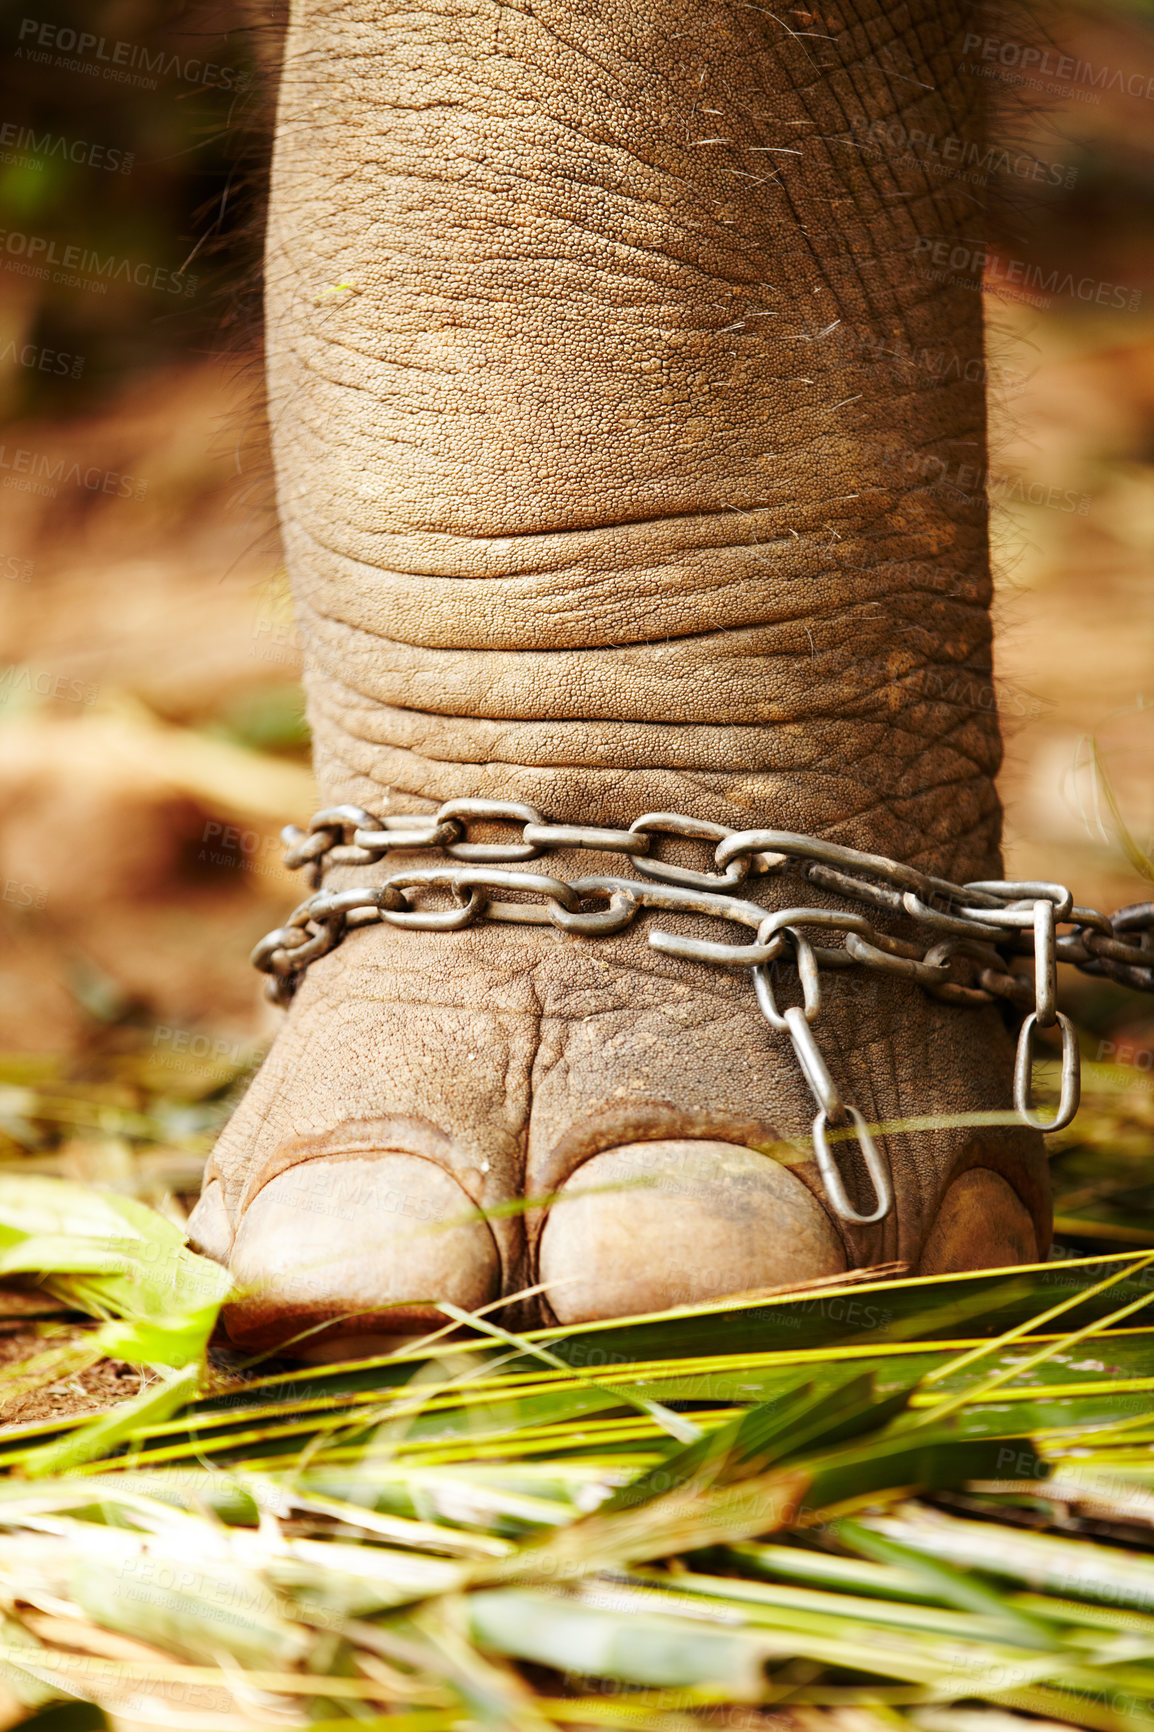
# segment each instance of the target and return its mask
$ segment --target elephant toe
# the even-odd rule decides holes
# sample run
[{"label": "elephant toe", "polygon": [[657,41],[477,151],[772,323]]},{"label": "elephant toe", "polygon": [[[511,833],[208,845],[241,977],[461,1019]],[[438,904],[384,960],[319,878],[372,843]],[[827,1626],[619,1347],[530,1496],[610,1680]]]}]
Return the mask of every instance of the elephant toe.
[{"label": "elephant toe", "polygon": [[1035,1262],[1039,1253],[1037,1232],[1029,1210],[1005,1177],[990,1168],[973,1167],[958,1177],[948,1188],[924,1245],[918,1270],[920,1275],[936,1275],[988,1268],[1008,1267]]},{"label": "elephant toe", "polygon": [[735,1144],[701,1139],[672,1139],[617,1146],[590,1157],[561,1188],[542,1229],[538,1270],[557,1320],[565,1324],[660,1310],[681,1304],[701,1303],[760,1288],[786,1286],[840,1273],[847,1267],[842,1244],[826,1212],[805,1185],[776,1160]]},{"label": "elephant toe", "polygon": [[310,1344],[336,1337],[419,1334],[446,1321],[438,1300],[471,1312],[496,1297],[500,1290],[500,1260],[490,1231],[453,1175],[421,1156],[384,1151],[314,1158],[281,1171],[261,1188],[245,1210],[232,1247],[230,1267],[239,1291],[224,1311],[225,1328],[234,1343],[248,1347],[282,1346],[308,1331]]}]

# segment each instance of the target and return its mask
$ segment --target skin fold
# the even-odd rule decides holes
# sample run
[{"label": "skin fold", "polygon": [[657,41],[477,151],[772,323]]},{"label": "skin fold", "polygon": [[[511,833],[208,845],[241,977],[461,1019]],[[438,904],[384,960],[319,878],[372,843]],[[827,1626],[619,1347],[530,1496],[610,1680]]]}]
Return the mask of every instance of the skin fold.
[{"label": "skin fold", "polygon": [[[968,4],[837,5],[836,17],[706,0],[436,0],[414,12],[373,0],[295,0],[281,87],[267,250],[269,393],[281,521],[306,652],[306,687],[322,801],[420,813],[455,795],[528,801],[556,820],[625,826],[646,810],[808,832],[960,880],[1001,875],[986,509],[985,424],[982,304],[974,276],[948,267],[982,243],[981,190],[864,143],[874,124],[981,139],[981,85],[963,72]],[[429,1328],[444,1297],[471,1308],[547,1284],[509,1309],[520,1320],[609,1316],[811,1278],[893,1257],[925,1270],[1006,1264],[1045,1253],[1049,1204],[1040,1138],[1016,1126],[902,1131],[885,1138],[898,1201],[887,1222],[848,1233],[830,1214],[811,1162],[766,1151],[806,1132],[815,1110],[788,1045],[761,1020],[748,978],[657,955],[639,925],[607,940],[484,924],[451,935],[371,927],[313,965],[266,1062],[210,1163],[193,1240],[232,1265],[246,1291],[228,1313],[235,1339],[259,1344],[339,1318],[346,1333]],[[871,1121],[1006,1109],[1013,1048],[999,1012],[945,1007],[902,982],[841,974],[826,978],[819,1041],[845,1094]],[[371,883],[408,860],[329,873],[325,884]],[[554,857],[559,876],[620,869],[617,861]],[[770,908],[792,893],[770,880],[758,896]]]}]

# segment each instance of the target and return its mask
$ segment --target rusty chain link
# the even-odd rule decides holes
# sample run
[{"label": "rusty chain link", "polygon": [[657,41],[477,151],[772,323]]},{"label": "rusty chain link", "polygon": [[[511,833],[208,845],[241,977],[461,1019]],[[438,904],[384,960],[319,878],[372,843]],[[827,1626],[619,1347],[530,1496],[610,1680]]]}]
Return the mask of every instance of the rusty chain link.
[{"label": "rusty chain link", "polygon": [[[754,932],[752,940],[732,944],[651,929],[647,942],[663,954],[751,972],[759,1007],[770,1027],[787,1035],[818,1110],[813,1126],[815,1156],[830,1205],[842,1219],[857,1226],[883,1220],[893,1205],[889,1169],[860,1112],[842,1099],[811,1031],[821,1012],[821,970],[857,967],[906,979],[948,1004],[979,1005],[1005,998],[1027,1012],[1020,1028],[1014,1074],[1014,1105],[1023,1122],[1039,1130],[1060,1130],[1072,1120],[1079,1102],[1079,1057],[1075,1029],[1056,1004],[1057,962],[1154,993],[1154,902],[1123,908],[1110,917],[1075,904],[1064,885],[1043,881],[979,881],[960,886],[887,858],[792,832],[729,827],[672,813],[646,813],[624,830],[553,822],[525,803],[459,798],[445,802],[431,815],[376,818],[355,805],[332,807],[316,814],[305,832],[291,825],[282,832],[289,869],[309,868],[315,890],[327,866],[369,866],[394,853],[439,851],[448,862],[393,872],[379,886],[315,892],[254,948],[251,961],[270,979],[268,997],[287,1005],[308,965],[337,946],[350,931],[377,922],[425,930],[456,931],[480,921],[551,925],[570,935],[593,938],[625,930],[644,910],[663,910],[731,922]],[[771,910],[736,893],[765,877],[791,875],[828,892],[912,921],[929,939],[928,948],[877,930],[865,914],[801,905]],[[1062,1042],[1060,1098],[1055,1117],[1043,1121],[1031,1103],[1035,1031],[1057,1026]],[[628,857],[640,877],[592,876],[566,881],[525,866],[552,852],[578,849]],[[871,1213],[855,1210],[830,1147],[830,1127],[853,1131],[875,1194]],[[661,836],[709,844],[714,871],[696,871],[656,856]],[[797,968],[803,1003],[780,1010],[768,965],[781,959]],[[507,842],[469,840],[471,825],[509,825],[517,837]],[[817,944],[807,933],[840,934],[839,946]],[[1033,958],[1031,973],[1014,972],[1015,957]]]}]

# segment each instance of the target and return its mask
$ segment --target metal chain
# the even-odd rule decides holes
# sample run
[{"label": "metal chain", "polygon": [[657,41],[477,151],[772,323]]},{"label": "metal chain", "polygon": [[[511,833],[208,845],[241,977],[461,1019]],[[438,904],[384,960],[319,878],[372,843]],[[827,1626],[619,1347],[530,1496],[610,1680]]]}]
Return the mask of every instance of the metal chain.
[{"label": "metal chain", "polygon": [[[626,830],[552,822],[528,804],[461,798],[447,801],[431,816],[374,817],[357,806],[339,806],[316,813],[307,832],[291,825],[282,832],[289,869],[308,868],[315,888],[327,866],[369,866],[394,853],[441,851],[448,863],[394,872],[378,886],[315,892],[253,950],[252,962],[270,978],[268,997],[287,1005],[309,964],[336,947],[351,930],[378,922],[422,930],[457,931],[480,921],[552,925],[570,935],[593,938],[623,931],[646,909],[698,915],[752,929],[753,939],[731,944],[650,929],[647,942],[662,954],[751,971],[759,1008],[772,1028],[788,1035],[818,1110],[813,1126],[815,1156],[831,1208],[846,1222],[863,1226],[885,1218],[893,1204],[889,1169],[858,1109],[843,1100],[811,1032],[821,1013],[821,970],[856,967],[909,980],[942,1002],[972,1006],[1007,999],[1027,1012],[1019,1033],[1014,1075],[1014,1106],[1025,1124],[1050,1132],[1069,1124],[1079,1105],[1080,1072],[1076,1032],[1056,1003],[1056,963],[1154,993],[1154,903],[1133,904],[1110,917],[1075,904],[1064,885],[1043,881],[982,881],[958,885],[887,858],[792,832],[733,828],[672,813],[645,813]],[[773,911],[735,892],[762,878],[793,875],[828,892],[910,920],[930,939],[926,947],[879,931],[864,914],[802,904]],[[1043,1120],[1031,1104],[1035,1031],[1056,1025],[1062,1038],[1060,1102],[1054,1118]],[[578,849],[628,857],[641,877],[591,876],[568,881],[523,866],[549,853]],[[853,1132],[873,1188],[875,1205],[868,1214],[853,1208],[829,1144],[832,1126]],[[714,871],[696,871],[656,856],[661,836],[710,844]],[[780,959],[797,968],[803,1003],[780,1010],[769,966]],[[471,826],[511,826],[517,839],[504,842],[470,840]],[[840,947],[813,943],[812,931],[842,935]],[[1031,974],[1013,971],[1016,957],[1033,958]]]}]

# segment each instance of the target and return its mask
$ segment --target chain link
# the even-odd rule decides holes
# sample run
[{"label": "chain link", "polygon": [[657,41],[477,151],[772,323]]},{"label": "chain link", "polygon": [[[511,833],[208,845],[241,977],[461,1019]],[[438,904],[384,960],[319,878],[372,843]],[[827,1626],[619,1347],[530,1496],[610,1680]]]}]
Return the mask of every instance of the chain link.
[{"label": "chain link", "polygon": [[[1075,905],[1066,886],[1045,881],[978,881],[959,886],[888,858],[785,830],[743,830],[667,812],[644,814],[625,829],[555,823],[524,803],[461,798],[444,802],[434,814],[378,817],[352,805],[317,812],[306,831],[290,825],[282,832],[289,869],[308,869],[315,892],[255,947],[251,961],[269,977],[268,997],[287,1005],[309,964],[336,947],[350,931],[378,922],[422,930],[457,931],[480,920],[552,926],[572,936],[594,938],[623,931],[647,909],[728,921],[754,934],[738,944],[650,929],[648,944],[665,955],[751,971],[757,1002],[769,1026],[787,1035],[818,1110],[813,1126],[815,1157],[831,1208],[856,1226],[883,1220],[894,1203],[889,1168],[858,1109],[843,1100],[812,1032],[822,1012],[821,970],[856,968],[909,980],[943,1002],[977,1007],[1002,998],[1028,1012],[1020,1028],[1014,1074],[1014,1105],[1023,1122],[1039,1130],[1063,1129],[1078,1110],[1080,1079],[1076,1032],[1056,1003],[1057,962],[1154,993],[1154,903],[1135,904],[1109,916]],[[878,930],[865,914],[801,904],[773,911],[736,893],[767,877],[790,877],[913,923],[930,941],[926,947]],[[1062,1042],[1060,1099],[1056,1114],[1044,1122],[1031,1104],[1035,1030],[1057,1026]],[[373,866],[391,854],[444,853],[449,863],[392,872],[379,886],[328,892],[318,888],[328,866]],[[523,866],[564,849],[625,856],[640,877],[592,876],[566,880]],[[874,1194],[869,1212],[855,1209],[830,1146],[830,1127],[856,1139]],[[662,837],[696,841],[711,849],[713,870],[697,871],[658,857]],[[782,960],[797,970],[803,1005],[779,1008],[769,967]],[[473,840],[469,831],[480,825],[514,831],[509,841]],[[841,935],[842,945],[818,944],[811,933]],[[1014,971],[1018,957],[1032,959],[1030,973]]]}]

